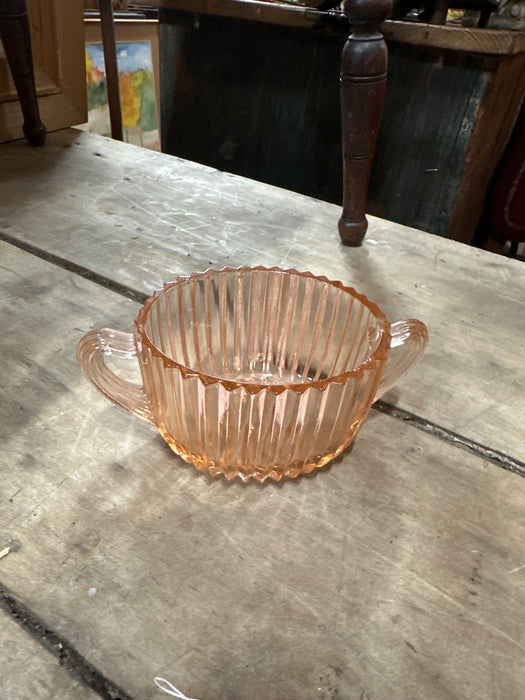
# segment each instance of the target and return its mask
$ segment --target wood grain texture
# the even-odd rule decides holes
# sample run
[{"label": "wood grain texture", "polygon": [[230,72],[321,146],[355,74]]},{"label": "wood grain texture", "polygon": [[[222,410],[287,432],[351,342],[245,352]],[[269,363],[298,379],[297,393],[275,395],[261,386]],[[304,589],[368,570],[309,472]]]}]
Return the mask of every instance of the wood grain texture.
[{"label": "wood grain texture", "polygon": [[[523,32],[470,28],[394,20],[386,20],[380,28],[386,39],[399,43],[411,44],[472,52],[499,54],[513,54],[525,51],[525,36]],[[264,2],[252,0],[146,0],[141,5],[183,12],[192,12],[296,27],[320,27],[328,24],[335,26],[344,21],[342,13],[335,10],[328,13],[320,11],[311,7],[297,6],[290,3]]]},{"label": "wood grain texture", "polygon": [[[178,275],[214,267],[264,264],[307,270],[349,283],[378,303],[391,321],[414,316],[428,324],[430,344],[420,364],[387,395],[386,400],[462,435],[524,460],[525,446],[521,427],[525,418],[525,370],[522,359],[522,340],[525,336],[525,320],[521,309],[525,288],[522,263],[372,217],[364,247],[350,251],[339,243],[337,229],[339,207],[181,160],[74,130],[53,134],[42,151],[28,153],[23,144],[11,143],[3,147],[0,169],[4,196],[0,213],[0,230],[147,294]],[[109,326],[111,319],[94,316],[93,323]]]},{"label": "wood grain texture", "polygon": [[461,27],[398,21],[386,21],[382,26],[382,32],[388,41],[474,53],[501,55],[510,55],[523,53],[525,49],[525,33],[517,31],[507,31]]},{"label": "wood grain texture", "polygon": [[0,337],[2,376],[0,423],[5,431],[0,461],[3,483],[0,505],[0,531],[12,551],[0,564],[0,579],[100,670],[136,698],[154,697],[153,676],[164,675],[186,692],[201,699],[263,697],[267,700],[372,697],[408,698],[499,697],[518,700],[525,678],[522,660],[525,643],[525,569],[524,480],[380,414],[372,414],[351,451],[314,476],[267,487],[249,487],[202,475],[173,455],[152,428],[110,404],[87,383],[75,363],[75,342],[90,325],[100,322],[127,328],[138,305],[2,242],[1,313],[3,326],[17,329]]},{"label": "wood grain texture", "polygon": [[324,13],[314,8],[283,3],[269,3],[256,0],[211,0],[191,0],[191,2],[176,0],[147,0],[145,5],[166,10],[185,11],[231,17],[238,19],[282,25],[293,27],[314,27],[325,23]]}]

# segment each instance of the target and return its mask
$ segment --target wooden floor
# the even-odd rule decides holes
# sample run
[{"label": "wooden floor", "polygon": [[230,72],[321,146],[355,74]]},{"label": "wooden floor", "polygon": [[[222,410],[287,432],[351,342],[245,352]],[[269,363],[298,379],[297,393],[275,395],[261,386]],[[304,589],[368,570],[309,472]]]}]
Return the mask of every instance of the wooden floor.
[{"label": "wooden floor", "polygon": [[[11,548],[0,563],[0,698],[166,698],[153,684],[154,676],[166,677],[189,696],[203,700],[269,700],[413,698],[522,698],[525,685],[525,459],[524,264],[373,218],[362,248],[343,248],[337,240],[338,207],[90,134],[69,130],[51,135],[41,151],[18,141],[0,146],[0,281],[1,287],[0,388],[0,549]],[[430,344],[419,365],[376,405],[352,449],[313,476],[261,487],[207,477],[175,457],[153,428],[107,402],[84,378],[75,361],[76,344],[87,330],[104,326],[130,331],[143,299],[164,282],[196,269],[256,263],[306,269],[351,284],[377,302],[391,320],[418,317],[429,326]]]}]

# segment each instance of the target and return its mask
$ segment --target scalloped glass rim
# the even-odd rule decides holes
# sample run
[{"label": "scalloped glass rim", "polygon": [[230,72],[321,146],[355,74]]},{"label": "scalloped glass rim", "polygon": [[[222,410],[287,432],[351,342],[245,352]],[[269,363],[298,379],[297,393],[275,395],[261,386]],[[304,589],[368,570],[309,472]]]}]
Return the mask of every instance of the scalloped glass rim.
[{"label": "scalloped glass rim", "polygon": [[[184,378],[197,376],[205,385],[219,383],[229,392],[241,388],[252,394],[265,390],[277,394],[290,390],[301,393],[313,388],[321,390],[334,383],[344,384],[349,378],[362,378],[364,371],[374,370],[378,361],[386,361],[389,354],[391,338],[390,325],[386,317],[376,304],[350,286],[346,286],[342,282],[329,279],[325,276],[319,276],[309,272],[301,272],[293,268],[284,269],[277,266],[272,267],[258,266],[243,266],[239,267],[226,267],[218,269],[210,268],[203,272],[196,272],[178,277],[175,281],[165,283],[162,289],[156,291],[146,300],[135,321],[136,339],[140,343],[147,345],[155,356],[162,360],[165,367],[178,369]],[[381,339],[375,351],[357,367],[338,375],[331,376],[318,380],[298,383],[262,384],[255,382],[230,380],[204,373],[186,366],[174,360],[161,351],[148,335],[145,328],[147,316],[152,306],[158,298],[174,287],[192,279],[228,272],[251,272],[254,271],[276,272],[310,278],[338,288],[351,295],[369,309],[380,324],[381,332]]]}]

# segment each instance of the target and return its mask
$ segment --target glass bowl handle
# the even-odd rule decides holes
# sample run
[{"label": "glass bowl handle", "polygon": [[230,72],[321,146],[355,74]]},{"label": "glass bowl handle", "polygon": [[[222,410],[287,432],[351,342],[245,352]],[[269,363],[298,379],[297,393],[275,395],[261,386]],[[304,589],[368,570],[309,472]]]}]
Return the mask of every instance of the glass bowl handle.
[{"label": "glass bowl handle", "polygon": [[145,421],[155,424],[147,399],[142,387],[118,377],[107,365],[103,356],[110,355],[126,359],[136,359],[136,351],[132,334],[105,328],[89,331],[80,341],[77,348],[77,360],[86,377],[111,401]]},{"label": "glass bowl handle", "polygon": [[424,323],[415,319],[408,319],[391,324],[391,344],[390,354],[376,393],[374,401],[379,399],[398,382],[398,380],[416,364],[423,352],[428,342],[428,331]]}]

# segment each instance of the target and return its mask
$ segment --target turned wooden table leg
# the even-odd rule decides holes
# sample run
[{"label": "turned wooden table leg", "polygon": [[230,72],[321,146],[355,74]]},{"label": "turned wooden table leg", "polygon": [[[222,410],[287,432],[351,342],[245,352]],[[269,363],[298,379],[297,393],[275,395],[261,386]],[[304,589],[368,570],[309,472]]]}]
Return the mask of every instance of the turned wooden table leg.
[{"label": "turned wooden table leg", "polygon": [[45,140],[46,130],[40,118],[35,84],[30,31],[26,4],[25,0],[4,0],[0,5],[0,36],[17,91],[24,119],[23,131],[29,143],[36,146],[43,145]]},{"label": "turned wooden table leg", "polygon": [[343,244],[357,246],[361,244],[367,229],[366,210],[367,194],[375,146],[378,134],[386,86],[388,59],[387,47],[379,30],[380,25],[391,11],[391,0],[345,0],[343,9],[352,26],[352,30],[343,49],[341,75],[341,95],[343,154],[343,209],[339,224],[339,233]]}]

